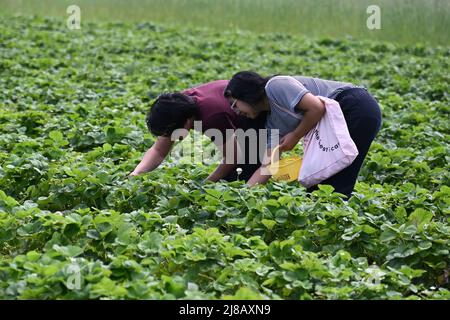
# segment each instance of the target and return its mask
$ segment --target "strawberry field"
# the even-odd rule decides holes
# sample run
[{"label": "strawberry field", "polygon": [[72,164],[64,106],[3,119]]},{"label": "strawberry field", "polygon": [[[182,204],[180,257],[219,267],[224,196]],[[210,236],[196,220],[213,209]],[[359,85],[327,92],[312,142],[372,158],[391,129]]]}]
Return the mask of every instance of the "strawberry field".
[{"label": "strawberry field", "polygon": [[[0,30],[0,299],[419,299],[450,299],[450,195],[449,178],[450,48],[445,46],[406,45],[350,39],[312,39],[275,33],[259,35],[242,31],[218,31],[165,26],[148,23],[86,23],[81,30],[72,31],[66,28],[64,19],[23,18],[1,18]],[[382,106],[383,125],[366,159],[352,198],[347,203],[327,185],[309,195],[298,183],[271,182],[266,185],[249,189],[243,182],[204,183],[204,179],[215,167],[198,163],[180,162],[172,156],[156,171],[137,177],[128,176],[154,141],[145,124],[145,115],[151,103],[161,92],[180,90],[217,79],[228,79],[237,71],[250,69],[265,74],[305,75],[351,82],[366,86]]]}]

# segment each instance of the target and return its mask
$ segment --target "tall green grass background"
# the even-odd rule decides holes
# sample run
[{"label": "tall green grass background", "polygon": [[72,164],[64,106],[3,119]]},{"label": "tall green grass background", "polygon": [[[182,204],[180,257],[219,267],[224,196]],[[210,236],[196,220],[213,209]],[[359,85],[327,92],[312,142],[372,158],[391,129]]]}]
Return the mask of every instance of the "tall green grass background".
[{"label": "tall green grass background", "polygon": [[[170,24],[213,28],[217,30],[232,29],[241,29],[264,33],[269,32],[294,34],[315,37],[341,38],[348,36],[360,39],[377,40],[404,43],[424,43],[448,45],[450,40],[450,0],[0,0],[0,14],[16,14],[61,17],[67,17],[66,8],[73,3],[81,8],[81,21],[118,21],[125,22],[148,21]],[[381,30],[369,30],[365,24],[369,15],[366,11],[369,5],[378,5],[381,10]]]}]

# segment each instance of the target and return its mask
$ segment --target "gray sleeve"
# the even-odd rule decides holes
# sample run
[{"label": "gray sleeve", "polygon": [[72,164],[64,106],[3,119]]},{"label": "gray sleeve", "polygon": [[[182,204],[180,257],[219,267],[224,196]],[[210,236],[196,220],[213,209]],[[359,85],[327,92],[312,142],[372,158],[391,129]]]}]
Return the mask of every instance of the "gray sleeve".
[{"label": "gray sleeve", "polygon": [[268,129],[267,134],[267,138],[266,149],[272,149],[278,145],[281,138],[280,134],[278,129]]},{"label": "gray sleeve", "polygon": [[276,76],[269,80],[265,87],[266,93],[269,99],[274,101],[281,107],[287,108],[293,112],[299,112],[295,108],[296,106],[306,93],[311,92],[305,88],[303,84],[294,78],[289,76]]}]

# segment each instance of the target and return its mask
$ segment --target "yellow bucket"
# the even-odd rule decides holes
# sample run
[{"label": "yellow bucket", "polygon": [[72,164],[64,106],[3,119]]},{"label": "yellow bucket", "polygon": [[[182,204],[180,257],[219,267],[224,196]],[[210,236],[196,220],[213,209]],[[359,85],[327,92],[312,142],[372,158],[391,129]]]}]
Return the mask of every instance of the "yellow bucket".
[{"label": "yellow bucket", "polygon": [[272,175],[272,178],[276,181],[285,181],[290,182],[298,179],[299,173],[301,166],[302,162],[302,158],[297,156],[293,156],[282,159],[277,162],[274,161],[274,156],[276,152],[280,146],[276,146],[272,152],[271,159],[271,163],[269,167],[269,170]]}]

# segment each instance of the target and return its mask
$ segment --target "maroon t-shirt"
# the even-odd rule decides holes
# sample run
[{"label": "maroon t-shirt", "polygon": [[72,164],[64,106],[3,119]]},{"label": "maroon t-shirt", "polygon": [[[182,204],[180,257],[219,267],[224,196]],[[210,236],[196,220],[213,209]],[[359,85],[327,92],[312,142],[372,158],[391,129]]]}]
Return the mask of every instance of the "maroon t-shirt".
[{"label": "maroon t-shirt", "polygon": [[183,91],[181,92],[195,99],[198,106],[198,115],[196,121],[202,121],[202,133],[209,129],[219,129],[225,138],[226,136],[226,130],[230,128],[234,130],[238,128],[246,129],[250,127],[250,122],[244,116],[239,116],[231,109],[229,101],[224,96],[224,91],[228,83],[228,80],[219,80],[200,85]]}]

